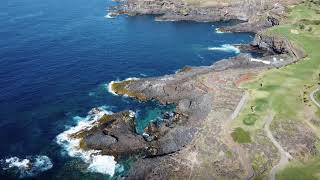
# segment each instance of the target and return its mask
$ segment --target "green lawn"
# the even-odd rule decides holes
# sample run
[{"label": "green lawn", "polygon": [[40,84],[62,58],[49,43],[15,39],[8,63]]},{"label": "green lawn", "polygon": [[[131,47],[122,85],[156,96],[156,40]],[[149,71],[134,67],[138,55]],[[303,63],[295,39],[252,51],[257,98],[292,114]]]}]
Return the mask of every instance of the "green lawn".
[{"label": "green lawn", "polygon": [[[240,127],[249,134],[253,135],[258,130],[263,128],[265,116],[270,112],[274,112],[275,116],[274,123],[280,122],[287,119],[299,121],[304,121],[304,109],[305,105],[309,105],[309,95],[313,89],[319,84],[320,62],[320,25],[316,23],[320,18],[320,14],[318,10],[311,9],[307,4],[302,4],[292,8],[288,17],[285,21],[285,25],[278,26],[268,29],[266,33],[270,35],[286,37],[296,46],[302,48],[308,55],[308,57],[294,64],[278,69],[272,69],[265,72],[260,75],[254,80],[241,86],[250,92],[250,100],[233,125],[234,128]],[[290,166],[278,174],[277,179],[313,179],[320,174],[320,159],[315,157],[313,161],[306,164],[290,163]],[[314,20],[311,22],[304,19]],[[320,99],[320,92],[317,98]],[[263,85],[261,88],[261,82]]]},{"label": "green lawn", "polygon": [[[303,5],[299,5],[292,9],[292,11],[289,17],[294,23],[279,26],[269,29],[267,33],[270,34],[286,37],[297,46],[303,48],[308,55],[308,57],[294,64],[278,69],[272,69],[262,74],[255,80],[241,86],[250,91],[250,100],[238,119],[240,120],[235,123],[235,127],[240,126],[247,130],[254,130],[261,129],[263,125],[263,118],[270,110],[276,113],[276,116],[280,119],[284,118],[301,119],[301,115],[300,110],[303,110],[303,96],[311,87],[315,87],[319,81],[318,75],[320,72],[320,37],[314,35],[319,28],[320,27],[314,28],[313,32],[298,29],[298,24],[294,24],[301,18],[307,18],[312,15],[314,19],[320,19],[320,14],[316,14]],[[299,34],[292,33],[292,30],[297,30]],[[261,82],[264,86],[260,86]]]}]

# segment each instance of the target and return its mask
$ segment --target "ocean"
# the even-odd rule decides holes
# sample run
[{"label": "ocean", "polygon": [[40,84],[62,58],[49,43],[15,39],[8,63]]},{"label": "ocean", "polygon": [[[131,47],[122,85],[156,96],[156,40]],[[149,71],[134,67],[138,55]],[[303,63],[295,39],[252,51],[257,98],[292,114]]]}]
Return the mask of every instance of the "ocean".
[{"label": "ocean", "polygon": [[[154,21],[154,16],[139,16],[135,17],[123,16],[112,18],[106,16],[108,7],[118,4],[109,0],[93,0],[89,1],[81,0],[1,0],[0,5],[0,139],[0,162],[1,166],[0,179],[32,178],[45,179],[69,179],[112,178],[107,174],[88,170],[88,163],[83,163],[83,159],[69,156],[64,147],[57,143],[57,136],[86,119],[90,110],[95,107],[100,107],[109,112],[116,112],[124,110],[131,110],[138,113],[139,127],[136,128],[140,133],[147,124],[169,108],[154,102],[141,103],[126,97],[115,96],[108,91],[108,82],[116,80],[121,80],[131,77],[141,78],[171,74],[187,65],[194,66],[210,65],[216,61],[237,55],[240,51],[231,44],[249,43],[253,38],[253,34],[247,33],[220,33],[215,30],[228,22],[202,23],[185,21],[181,22],[162,22]],[[134,160],[130,159],[117,163],[114,178],[124,173]],[[30,172],[23,169],[29,161],[36,165]]]}]

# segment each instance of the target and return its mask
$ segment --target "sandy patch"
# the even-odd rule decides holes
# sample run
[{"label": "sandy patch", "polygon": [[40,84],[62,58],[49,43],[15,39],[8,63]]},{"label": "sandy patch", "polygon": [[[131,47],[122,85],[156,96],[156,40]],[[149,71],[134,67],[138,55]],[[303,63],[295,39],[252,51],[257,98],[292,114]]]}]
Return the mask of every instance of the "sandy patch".
[{"label": "sandy patch", "polygon": [[290,33],[291,32],[293,34],[299,34],[299,31],[294,29],[291,29]]}]

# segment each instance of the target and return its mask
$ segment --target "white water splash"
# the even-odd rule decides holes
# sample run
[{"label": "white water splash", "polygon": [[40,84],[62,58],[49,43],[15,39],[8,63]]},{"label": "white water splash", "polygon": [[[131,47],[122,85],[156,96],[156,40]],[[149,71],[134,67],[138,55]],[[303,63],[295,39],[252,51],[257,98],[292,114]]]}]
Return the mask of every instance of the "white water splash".
[{"label": "white water splash", "polygon": [[87,151],[80,149],[80,140],[71,136],[80,131],[85,130],[89,130],[93,127],[97,126],[97,122],[103,115],[108,114],[112,114],[112,112],[106,110],[102,107],[98,108],[93,108],[88,114],[85,118],[78,117],[78,116],[73,119],[78,121],[77,125],[68,129],[57,136],[56,140],[57,144],[61,145],[68,154],[68,156],[81,158],[84,162],[89,164],[88,170],[92,172],[96,172],[112,176],[114,175],[117,164],[113,156],[101,155],[101,151],[95,150],[91,150]]},{"label": "white water splash", "polygon": [[228,52],[232,52],[237,54],[240,53],[240,49],[239,49],[236,47],[229,44],[225,44],[219,47],[209,47],[208,50],[215,51],[221,51]]},{"label": "white water splash", "polygon": [[111,13],[106,13],[108,14],[103,17],[110,19],[111,19],[115,18],[113,14]]},{"label": "white water splash", "polygon": [[52,168],[53,166],[52,162],[48,156],[41,156],[37,155],[39,156],[29,156],[24,159],[21,159],[17,157],[13,157],[3,160],[1,160],[2,168],[2,169],[6,171],[7,170],[15,169],[18,177],[20,178],[33,177],[39,174]]},{"label": "white water splash", "polygon": [[[131,77],[129,78],[128,78],[122,81],[118,80],[114,81],[111,81],[111,82],[107,84],[108,92],[116,96],[118,96],[118,94],[114,91],[112,89],[112,85],[115,83],[123,82],[124,81],[138,80],[141,78]],[[123,95],[125,97],[128,95]]]}]

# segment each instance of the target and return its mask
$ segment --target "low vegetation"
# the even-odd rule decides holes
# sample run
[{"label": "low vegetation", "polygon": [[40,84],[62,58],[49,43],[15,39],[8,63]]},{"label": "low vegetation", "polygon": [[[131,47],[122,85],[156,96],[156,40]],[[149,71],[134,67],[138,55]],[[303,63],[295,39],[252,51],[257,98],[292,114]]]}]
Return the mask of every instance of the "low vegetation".
[{"label": "low vegetation", "polygon": [[235,142],[242,143],[250,143],[251,141],[250,134],[246,131],[244,130],[240,127],[239,127],[235,129],[231,134],[232,137]]},{"label": "low vegetation", "polygon": [[293,163],[277,175],[277,179],[290,180],[315,180],[319,179],[320,161],[320,159],[316,159],[314,160],[303,164],[298,162]]},{"label": "low vegetation", "polygon": [[148,99],[141,93],[133,92],[128,90],[127,86],[135,80],[124,80],[126,81],[114,82],[111,87],[114,92],[120,95],[126,95],[130,97],[133,97],[142,101],[146,101]]}]

